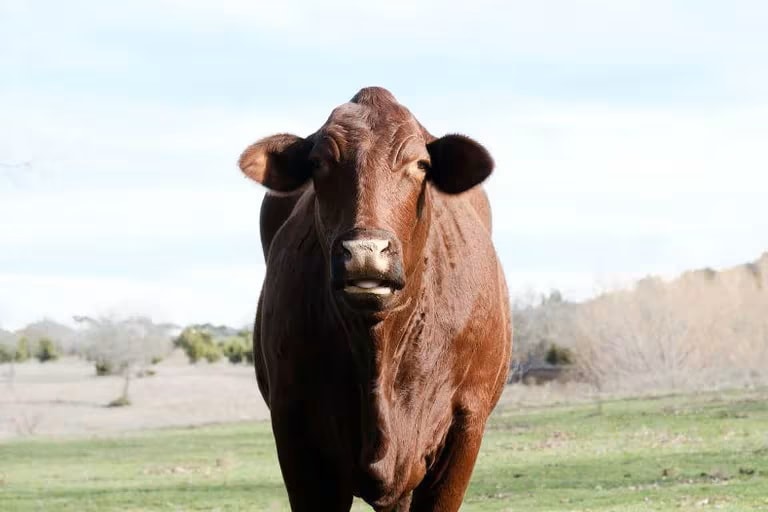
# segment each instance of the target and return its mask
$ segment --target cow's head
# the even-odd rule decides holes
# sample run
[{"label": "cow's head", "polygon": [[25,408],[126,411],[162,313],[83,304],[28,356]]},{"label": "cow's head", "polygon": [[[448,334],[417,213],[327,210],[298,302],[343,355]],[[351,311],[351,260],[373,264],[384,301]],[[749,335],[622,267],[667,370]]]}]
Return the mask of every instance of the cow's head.
[{"label": "cow's head", "polygon": [[354,309],[373,311],[382,310],[397,304],[400,290],[407,287],[409,279],[420,262],[431,219],[430,184],[445,194],[459,194],[481,183],[493,170],[493,162],[488,152],[478,143],[462,135],[431,136],[407,110],[385,89],[375,87],[362,89],[351,101],[336,108],[322,127],[306,138],[285,134],[276,135],[260,140],[246,149],[238,162],[243,172],[275,193],[291,193],[311,182],[316,196],[314,216],[319,239],[329,265],[329,279],[337,297]]}]

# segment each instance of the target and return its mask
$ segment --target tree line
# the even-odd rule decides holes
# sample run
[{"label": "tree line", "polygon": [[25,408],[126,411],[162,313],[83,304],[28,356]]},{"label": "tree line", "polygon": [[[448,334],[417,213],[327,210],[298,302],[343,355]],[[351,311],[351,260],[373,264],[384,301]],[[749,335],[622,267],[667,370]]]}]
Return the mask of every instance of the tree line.
[{"label": "tree line", "polygon": [[190,363],[194,364],[204,360],[211,364],[224,359],[233,364],[249,364],[253,362],[253,353],[250,330],[203,324],[192,325],[182,328],[172,324],[153,322],[149,317],[137,316],[124,318],[79,316],[74,318],[75,328],[49,320],[44,320],[30,324],[14,332],[0,329],[0,364],[8,364],[7,379],[12,386],[15,375],[15,364],[35,359],[41,363],[55,361],[63,356],[77,357],[93,363],[95,376],[119,375],[124,379],[122,394],[110,405],[117,406],[130,404],[129,391],[132,379],[152,375],[155,371],[152,367],[163,360],[175,349],[180,349],[185,353]]},{"label": "tree line", "polygon": [[694,389],[765,384],[768,379],[768,252],[757,261],[719,271],[708,268],[687,272],[672,281],[649,276],[630,287],[607,291],[583,302],[569,302],[557,291],[541,296],[534,295],[515,301],[513,308],[514,340],[512,381],[523,380],[531,368],[563,378],[588,383],[598,390],[627,391]]}]

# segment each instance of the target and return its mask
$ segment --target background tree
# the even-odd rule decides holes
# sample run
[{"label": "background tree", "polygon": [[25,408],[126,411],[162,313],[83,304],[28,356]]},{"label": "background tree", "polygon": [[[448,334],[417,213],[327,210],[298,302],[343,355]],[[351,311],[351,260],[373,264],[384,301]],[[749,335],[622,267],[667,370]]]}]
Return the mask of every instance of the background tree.
[{"label": "background tree", "polygon": [[633,289],[612,291],[578,305],[568,329],[575,338],[575,362],[581,373],[600,389],[631,390],[702,388],[734,381],[746,381],[765,372],[768,360],[768,254],[756,262],[720,271],[705,269],[689,272],[672,281],[650,277],[639,281]]},{"label": "background tree", "polygon": [[42,363],[58,360],[59,356],[59,352],[53,341],[50,338],[44,337],[38,340],[34,353],[35,358]]},{"label": "background tree", "polygon": [[223,339],[218,343],[221,349],[222,354],[228,359],[230,363],[235,364],[245,363],[249,364],[253,363],[253,349],[250,331],[240,331],[237,336],[233,336]]},{"label": "background tree", "polygon": [[0,329],[0,363],[6,363],[14,361],[16,340],[14,334],[6,330]]},{"label": "background tree", "polygon": [[25,362],[31,358],[32,354],[30,344],[28,338],[24,337],[20,337],[16,343],[15,358],[13,359],[17,362]]},{"label": "background tree", "polygon": [[113,373],[122,375],[124,379],[121,395],[109,405],[117,406],[130,405],[129,388],[132,376],[137,369],[148,366],[169,353],[171,349],[171,331],[173,326],[166,324],[155,324],[147,317],[133,317],[122,319],[107,317],[96,318],[78,317],[75,319],[82,325],[81,338],[86,349],[88,359],[94,362],[97,373]]},{"label": "background tree", "polygon": [[16,342],[14,334],[6,330],[0,329],[0,365],[8,364],[5,380],[7,381],[9,387],[13,388],[15,377],[14,357],[15,353],[15,346]]},{"label": "background tree", "polygon": [[528,368],[546,363],[557,365],[570,363],[572,340],[568,327],[567,317],[571,315],[575,305],[564,300],[557,289],[546,295],[538,295],[533,292],[517,297],[513,302],[514,347],[510,381],[519,381]]},{"label": "background tree", "polygon": [[214,337],[208,330],[198,326],[189,326],[183,330],[180,334],[174,341],[174,345],[184,350],[190,362],[194,364],[205,358],[210,364],[221,359],[222,353],[220,345],[215,342]]},{"label": "background tree", "polygon": [[21,329],[17,330],[15,334],[20,338],[25,338],[29,340],[30,348],[35,349],[39,341],[44,338],[48,339],[52,343],[56,353],[60,355],[79,355],[80,351],[78,344],[79,339],[76,331],[72,328],[68,326],[50,319],[44,318],[44,319],[31,323]]}]

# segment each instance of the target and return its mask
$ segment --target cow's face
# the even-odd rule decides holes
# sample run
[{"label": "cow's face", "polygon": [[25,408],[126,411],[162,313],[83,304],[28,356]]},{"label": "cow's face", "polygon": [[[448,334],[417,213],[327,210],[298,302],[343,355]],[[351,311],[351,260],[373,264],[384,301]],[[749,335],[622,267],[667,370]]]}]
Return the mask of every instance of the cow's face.
[{"label": "cow's face", "polygon": [[482,182],[493,169],[492,159],[484,148],[467,137],[450,135],[437,139],[424,130],[408,110],[401,106],[388,91],[378,88],[368,88],[360,91],[350,102],[336,108],[320,130],[306,138],[289,135],[277,135],[263,139],[245,150],[239,164],[245,174],[277,193],[291,193],[311,181],[316,195],[314,216],[317,233],[329,265],[328,278],[338,298],[354,309],[376,311],[393,306],[421,257],[430,224],[428,182],[448,194],[458,194]]}]

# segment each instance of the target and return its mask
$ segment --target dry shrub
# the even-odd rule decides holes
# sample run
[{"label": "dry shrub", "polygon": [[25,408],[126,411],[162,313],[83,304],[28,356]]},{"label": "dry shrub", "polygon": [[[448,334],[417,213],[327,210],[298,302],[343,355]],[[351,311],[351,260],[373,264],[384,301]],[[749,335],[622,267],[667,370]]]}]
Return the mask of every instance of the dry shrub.
[{"label": "dry shrub", "polygon": [[[689,273],[672,282],[649,278],[638,283],[635,289],[608,293],[573,309],[569,320],[575,343],[576,362],[583,376],[602,390],[676,389],[690,387],[714,387],[738,383],[733,381],[765,376],[768,363],[768,282],[765,273],[755,271],[756,263],[719,273],[709,270]],[[768,257],[764,262],[757,268],[768,267]]]},{"label": "dry shrub", "polygon": [[513,304],[514,346],[512,371],[516,370],[515,365],[524,365],[534,362],[540,363],[549,360],[550,364],[558,364],[567,363],[569,348],[569,334],[566,328],[568,323],[564,321],[574,304],[564,301],[558,291],[554,290],[548,295],[538,296],[532,292],[516,297]]}]

